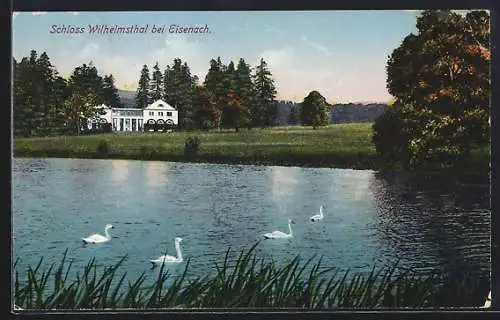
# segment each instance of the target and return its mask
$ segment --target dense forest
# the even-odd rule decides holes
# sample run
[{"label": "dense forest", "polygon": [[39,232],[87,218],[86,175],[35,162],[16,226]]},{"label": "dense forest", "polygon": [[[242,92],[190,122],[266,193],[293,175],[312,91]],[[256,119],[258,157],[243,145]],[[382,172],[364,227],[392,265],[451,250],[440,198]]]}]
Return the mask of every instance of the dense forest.
[{"label": "dense forest", "polygon": [[15,136],[42,136],[80,133],[82,118],[87,118],[95,116],[101,111],[95,107],[102,104],[117,106],[121,105],[112,75],[99,75],[97,68],[90,63],[76,67],[67,79],[62,78],[51,63],[46,51],[39,55],[33,49],[29,56],[22,58],[19,62],[13,59],[13,129]]},{"label": "dense forest", "polygon": [[204,82],[200,84],[197,75],[192,75],[187,62],[177,59],[162,72],[158,63],[153,66],[151,73],[147,65],[143,66],[139,76],[137,92],[133,93],[118,90],[115,85],[113,75],[102,75],[91,62],[76,67],[68,78],[63,78],[52,63],[46,51],[39,55],[33,49],[29,56],[17,61],[13,58],[14,90],[14,135],[19,137],[81,134],[82,123],[86,119],[97,117],[102,111],[96,107],[102,104],[114,107],[127,107],[144,108],[153,101],[161,98],[179,110],[179,119],[178,130],[205,129],[226,127],[233,128],[237,131],[241,128],[265,127],[277,124],[277,110],[276,91],[272,74],[263,58],[253,70],[242,58],[236,64],[231,60],[226,66],[219,58],[211,60]]}]

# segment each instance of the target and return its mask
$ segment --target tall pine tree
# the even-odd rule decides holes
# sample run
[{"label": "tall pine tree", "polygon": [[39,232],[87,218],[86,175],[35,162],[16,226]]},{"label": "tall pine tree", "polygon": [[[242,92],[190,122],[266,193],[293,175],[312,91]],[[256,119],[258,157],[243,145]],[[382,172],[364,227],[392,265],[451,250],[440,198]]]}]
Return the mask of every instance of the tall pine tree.
[{"label": "tall pine tree", "polygon": [[104,104],[111,107],[115,108],[119,108],[123,107],[123,105],[118,94],[118,90],[115,85],[114,82],[114,78],[112,74],[105,76],[103,79],[103,90],[102,88]]},{"label": "tall pine tree", "polygon": [[150,89],[149,87],[150,83],[150,77],[149,70],[147,66],[148,65],[144,65],[141,71],[136,97],[135,99],[137,108],[142,108],[142,109],[146,108],[151,100]]},{"label": "tall pine tree", "polygon": [[186,129],[190,129],[194,127],[193,96],[193,90],[197,80],[197,77],[191,74],[189,66],[179,58],[175,58],[172,66],[167,66],[164,75],[164,93],[166,102],[173,106],[178,110],[179,120],[179,128]]},{"label": "tall pine tree", "polygon": [[153,66],[153,70],[152,77],[150,86],[151,98],[152,102],[163,98],[164,94],[163,93],[164,88],[163,81],[163,76],[158,64],[158,62],[157,61],[154,67]]},{"label": "tall pine tree", "polygon": [[253,125],[263,127],[273,125],[276,118],[277,113],[275,99],[277,93],[271,73],[268,68],[266,63],[262,57],[259,65],[256,67],[254,76],[255,96],[255,103],[251,105],[250,113],[252,118]]},{"label": "tall pine tree", "polygon": [[[235,74],[236,74],[236,93],[242,98],[243,104],[249,112],[252,108],[252,104],[255,103],[255,91],[253,83],[251,77],[251,69],[249,65],[245,61],[243,58],[240,58],[237,67]],[[251,125],[250,121],[247,121],[246,125]],[[250,118],[246,119],[250,120]]]}]

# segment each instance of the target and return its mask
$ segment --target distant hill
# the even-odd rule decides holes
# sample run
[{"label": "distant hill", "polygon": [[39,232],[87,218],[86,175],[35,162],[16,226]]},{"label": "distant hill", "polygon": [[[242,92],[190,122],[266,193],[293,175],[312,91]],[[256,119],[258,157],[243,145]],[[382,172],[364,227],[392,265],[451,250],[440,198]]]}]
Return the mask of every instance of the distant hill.
[{"label": "distant hill", "polygon": [[118,90],[118,94],[120,98],[120,100],[126,109],[127,108],[135,108],[135,100],[136,92],[134,91],[122,90]]},{"label": "distant hill", "polygon": [[[388,105],[380,103],[370,103],[366,104],[358,103],[350,103],[346,104],[335,104],[331,106],[330,117],[330,123],[350,123],[373,122],[376,118],[382,114]],[[300,103],[280,100],[281,101],[277,101],[277,114],[276,125],[290,125],[299,124],[299,113]],[[295,115],[291,114],[295,111]]]},{"label": "distant hill", "polygon": [[373,122],[379,116],[383,113],[388,106],[387,104],[375,103],[365,104],[361,104],[350,103],[346,104],[336,104],[332,106],[331,115],[331,123],[369,122]]}]

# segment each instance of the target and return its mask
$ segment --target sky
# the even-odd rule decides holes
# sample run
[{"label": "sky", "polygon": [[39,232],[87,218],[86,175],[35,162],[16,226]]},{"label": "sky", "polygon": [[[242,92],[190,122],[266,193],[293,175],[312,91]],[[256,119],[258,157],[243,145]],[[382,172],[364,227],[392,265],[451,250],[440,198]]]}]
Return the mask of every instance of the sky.
[{"label": "sky", "polygon": [[[193,73],[203,80],[209,68],[210,59],[220,56],[223,63],[227,64],[232,60],[236,64],[241,57],[254,68],[262,57],[267,63],[275,81],[277,98],[300,102],[311,90],[317,90],[331,103],[368,102],[387,102],[392,99],[386,88],[386,66],[387,58],[409,33],[416,32],[416,18],[418,11],[401,10],[397,11],[295,11],[173,12],[25,12],[13,13],[13,56],[18,60],[30,55],[30,50],[46,52],[59,73],[65,77],[69,76],[75,67],[91,61],[102,75],[112,74],[119,90],[136,90],[141,68],[145,63],[151,70],[157,61],[162,71],[178,57],[187,62]],[[148,25],[148,34],[89,34],[89,26],[104,25],[111,27],[115,25],[122,27]],[[209,33],[171,33],[167,30],[174,24],[184,27],[208,26]],[[53,25],[86,29],[80,34],[51,33]],[[165,33],[151,33],[152,25],[156,27],[165,26]]]}]

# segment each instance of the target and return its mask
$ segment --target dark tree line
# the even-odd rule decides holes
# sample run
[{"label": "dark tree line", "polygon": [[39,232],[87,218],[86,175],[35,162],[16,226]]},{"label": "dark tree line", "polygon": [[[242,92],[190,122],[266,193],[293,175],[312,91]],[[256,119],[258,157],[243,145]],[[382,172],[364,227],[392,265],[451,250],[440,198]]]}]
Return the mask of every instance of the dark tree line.
[{"label": "dark tree line", "polygon": [[[153,67],[151,72],[146,64],[141,71],[136,97],[136,107],[143,108],[157,99],[163,99],[179,111],[179,128],[187,130],[194,129],[233,128],[237,131],[242,128],[267,127],[277,124],[277,111],[276,90],[272,74],[263,58],[253,70],[242,57],[236,65],[232,60],[226,66],[219,57],[210,61],[210,66],[204,81],[200,84],[197,76],[192,74],[187,63],[178,58],[162,72],[157,62]],[[101,75],[91,61],[76,67],[67,79],[61,77],[45,52],[39,55],[33,50],[28,57],[13,61],[14,77],[14,135],[24,137],[36,136],[80,134],[86,119],[98,116],[102,111],[95,107],[103,104],[113,107],[123,107],[112,75]],[[315,90],[302,103],[303,107],[295,109],[293,113],[297,124],[299,117],[302,124],[316,126],[326,124],[327,120],[323,115],[327,106],[325,99]]]},{"label": "dark tree line", "polygon": [[265,61],[261,59],[254,72],[242,57],[236,66],[232,60],[226,66],[219,57],[210,61],[210,66],[204,81],[201,85],[197,76],[192,74],[187,63],[177,58],[162,72],[157,62],[151,73],[147,65],[143,66],[139,80],[136,98],[136,104],[137,108],[143,108],[153,101],[162,99],[179,110],[179,129],[189,129],[234,128],[237,132],[240,128],[265,127],[274,125],[276,117],[276,92],[274,81]]},{"label": "dark tree line", "polygon": [[39,55],[33,49],[28,57],[23,57],[20,62],[13,59],[13,127],[14,135],[22,137],[73,134],[80,134],[82,117],[94,117],[101,111],[95,107],[103,103],[115,107],[121,106],[118,91],[114,84],[113,75],[100,76],[93,63],[86,64],[76,67],[68,79],[61,77],[45,52]]}]

